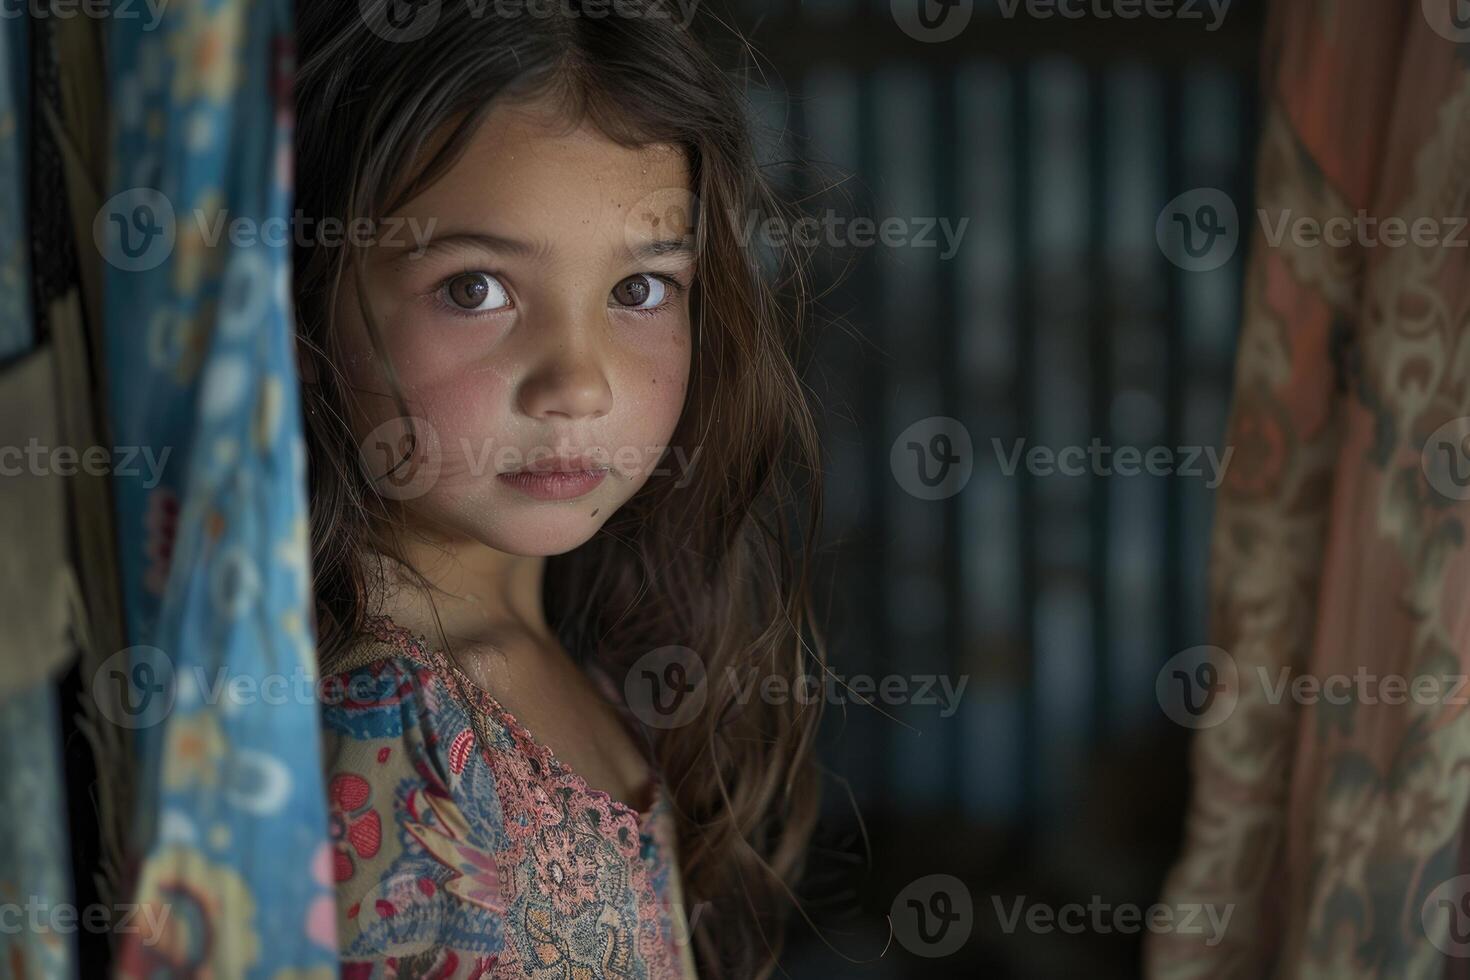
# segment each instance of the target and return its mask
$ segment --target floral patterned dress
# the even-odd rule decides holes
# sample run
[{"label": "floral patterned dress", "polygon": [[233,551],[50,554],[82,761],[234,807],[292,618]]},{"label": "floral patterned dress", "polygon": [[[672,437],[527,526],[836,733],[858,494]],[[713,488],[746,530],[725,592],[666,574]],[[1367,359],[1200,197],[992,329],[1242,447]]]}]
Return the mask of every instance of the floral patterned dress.
[{"label": "floral patterned dress", "polygon": [[677,870],[671,811],[661,783],[653,776],[652,804],[642,813],[592,788],[560,762],[487,692],[472,682],[448,656],[384,617],[375,617],[363,642],[324,665],[325,765],[334,844],[342,976],[356,980],[381,977],[482,978],[689,980],[695,976]]}]

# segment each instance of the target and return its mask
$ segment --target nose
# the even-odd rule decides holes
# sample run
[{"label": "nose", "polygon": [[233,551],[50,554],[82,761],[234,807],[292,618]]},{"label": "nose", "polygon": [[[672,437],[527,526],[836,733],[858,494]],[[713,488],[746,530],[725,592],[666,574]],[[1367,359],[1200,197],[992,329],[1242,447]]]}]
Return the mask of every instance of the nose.
[{"label": "nose", "polygon": [[560,418],[566,420],[595,419],[606,415],[611,408],[612,393],[602,356],[591,334],[597,327],[576,327],[560,330],[545,339],[546,347],[520,385],[518,396],[521,410],[532,418]]}]

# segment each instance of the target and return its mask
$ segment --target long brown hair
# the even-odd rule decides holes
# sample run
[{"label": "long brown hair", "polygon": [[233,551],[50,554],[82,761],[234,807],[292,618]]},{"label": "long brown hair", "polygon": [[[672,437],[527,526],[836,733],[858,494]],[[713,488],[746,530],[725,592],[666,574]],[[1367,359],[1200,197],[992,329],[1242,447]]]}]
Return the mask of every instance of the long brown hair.
[{"label": "long brown hair", "polygon": [[[696,462],[688,472],[656,473],[587,543],[546,563],[546,616],[569,651],[621,679],[640,654],[673,644],[693,649],[705,664],[706,703],[696,721],[650,735],[676,813],[680,867],[699,969],[705,977],[765,977],[773,971],[818,806],[812,748],[821,704],[740,697],[752,680],[775,674],[791,684],[824,671],[822,639],[811,612],[809,570],[821,514],[820,451],[799,368],[808,350],[808,258],[786,243],[759,252],[740,236],[753,223],[794,214],[757,162],[742,93],[679,17],[681,7],[656,0],[621,0],[615,8],[572,0],[537,6],[538,16],[497,17],[492,4],[445,3],[427,34],[394,42],[383,37],[382,3],[312,2],[298,5],[297,206],[311,218],[380,218],[444,173],[495,100],[556,92],[569,110],[623,145],[670,144],[684,148],[698,201],[691,380],[684,410],[670,446]],[[361,556],[394,512],[360,465],[332,319],[348,268],[362,269],[360,249],[305,245],[295,252],[297,312],[304,372],[317,620],[323,659],[355,639],[370,612],[374,575]],[[363,304],[374,344],[382,343]]]}]

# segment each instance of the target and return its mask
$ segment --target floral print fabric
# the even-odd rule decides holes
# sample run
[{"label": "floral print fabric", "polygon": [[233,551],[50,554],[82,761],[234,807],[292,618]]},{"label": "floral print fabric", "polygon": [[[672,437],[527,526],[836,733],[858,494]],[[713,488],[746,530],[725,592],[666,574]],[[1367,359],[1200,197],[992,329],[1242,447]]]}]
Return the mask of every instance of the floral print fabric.
[{"label": "floral print fabric", "polygon": [[[1470,853],[1464,831],[1470,802],[1470,715],[1458,682],[1470,664],[1470,497],[1461,467],[1470,442],[1444,440],[1470,417],[1470,250],[1465,229],[1470,185],[1470,33],[1456,1],[1304,3],[1278,0],[1267,27],[1265,109],[1255,196],[1261,219],[1251,242],[1229,443],[1240,448],[1215,511],[1211,585],[1212,641],[1232,658],[1238,682],[1222,692],[1238,699],[1227,719],[1196,734],[1192,750],[1194,787],[1183,854],[1166,883],[1165,902],[1233,905],[1231,926],[1216,945],[1184,934],[1150,936],[1147,963],[1153,978],[1325,978],[1360,980],[1464,976],[1470,968],[1465,934]],[[1362,214],[1379,221],[1429,222],[1431,236],[1353,236],[1342,247],[1287,235],[1273,242],[1268,229],[1306,217],[1351,228]],[[1351,697],[1296,698],[1271,693],[1282,676],[1329,685],[1352,678]],[[1438,698],[1390,696],[1389,680],[1447,682]]]},{"label": "floral print fabric", "polygon": [[292,210],[293,4],[288,0],[198,0],[161,5],[156,16],[108,17],[103,24],[110,126],[102,207],[78,251],[102,263],[106,413],[116,454],[151,452],[159,467],[116,465],[112,471],[119,583],[129,647],[112,655],[102,676],[123,689],[115,716],[133,732],[139,775],[125,858],[132,890],[122,898],[162,925],[162,936],[120,935],[115,951],[116,976],[322,980],[337,973],[334,897],[321,766],[306,515],[306,467],[294,356],[289,242],[214,229],[264,229],[286,221]]},{"label": "floral print fabric", "polygon": [[372,634],[350,652],[324,665],[325,754],[343,977],[515,978],[680,980],[694,976],[679,886],[668,799],[655,780],[650,808],[641,813],[590,787],[535,739],[493,697],[468,679],[450,659],[382,616],[370,621]]}]

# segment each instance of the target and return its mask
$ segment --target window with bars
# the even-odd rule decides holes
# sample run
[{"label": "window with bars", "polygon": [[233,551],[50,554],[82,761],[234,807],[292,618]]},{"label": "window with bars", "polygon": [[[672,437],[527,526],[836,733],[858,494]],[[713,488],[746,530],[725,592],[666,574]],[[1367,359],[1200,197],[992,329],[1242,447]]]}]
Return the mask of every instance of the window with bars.
[{"label": "window with bars", "polygon": [[[844,270],[822,310],[846,329],[827,329],[809,382],[823,419],[826,454],[829,665],[838,677],[903,677],[910,697],[829,707],[822,757],[829,774],[826,810],[806,894],[822,932],[794,927],[791,976],[973,976],[1050,976],[1069,966],[1102,976],[1138,975],[1138,935],[1038,936],[1002,930],[992,899],[1029,895],[1057,904],[1098,895],[1148,904],[1174,851],[1184,800],[1186,731],[1162,717],[1154,680],[1170,655],[1207,641],[1205,609],[1212,484],[1208,450],[1222,450],[1240,302],[1241,254],[1213,270],[1182,269],[1163,254],[1155,227],[1168,201],[1198,187],[1221,190],[1248,216],[1254,144],[1259,9],[1230,9],[1214,30],[1188,20],[1028,17],[1026,4],[977,3],[963,32],[938,44],[916,40],[898,26],[898,4],[821,0],[781,8],[750,4],[741,25],[766,60],[748,74],[772,160],[816,162],[791,190],[808,212],[896,220],[909,239],[869,246],[831,235],[827,271]],[[941,871],[963,879],[975,906],[975,934],[958,955],[925,961],[896,944],[874,963],[887,938],[888,900],[913,878]],[[894,442],[911,426],[932,418],[954,419],[969,436],[971,469],[960,492],[927,500],[906,491],[890,466]],[[1167,448],[1177,469],[1191,453],[1197,473],[1125,475],[1091,465],[1078,476],[1025,464],[1028,450]],[[948,677],[955,703],[917,703],[922,677]],[[953,249],[918,242],[920,227],[963,228]]]}]

